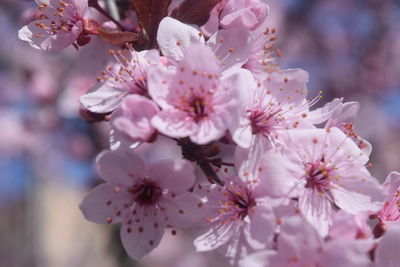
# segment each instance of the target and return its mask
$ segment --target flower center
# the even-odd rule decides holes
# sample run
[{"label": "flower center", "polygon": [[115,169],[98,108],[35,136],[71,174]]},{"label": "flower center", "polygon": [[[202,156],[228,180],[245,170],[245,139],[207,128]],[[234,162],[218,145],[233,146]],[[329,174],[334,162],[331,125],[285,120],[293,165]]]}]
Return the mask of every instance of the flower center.
[{"label": "flower center", "polygon": [[306,172],[305,176],[306,182],[305,188],[310,188],[319,192],[324,193],[330,190],[331,186],[330,185],[329,177],[330,171],[326,166],[323,159],[319,162],[313,163],[307,163],[305,167],[306,167]]},{"label": "flower center", "polygon": [[211,107],[210,107],[208,98],[204,96],[192,95],[193,96],[186,97],[182,97],[178,105],[178,108],[183,111],[187,112],[196,123],[207,117],[210,112],[211,112]]},{"label": "flower center", "polygon": [[249,191],[245,190],[244,192],[236,191],[231,189],[227,189],[228,195],[227,194],[228,201],[224,205],[232,211],[233,211],[237,218],[240,219],[244,219],[250,212],[253,207],[256,206],[256,202]]},{"label": "flower center", "polygon": [[250,125],[252,129],[253,134],[260,134],[269,135],[271,131],[271,128],[277,124],[278,122],[276,116],[281,110],[280,109],[276,110],[278,111],[268,112],[264,110],[257,109],[253,109],[248,111],[248,118],[250,121]]},{"label": "flower center", "polygon": [[132,193],[135,201],[139,206],[148,206],[156,204],[160,199],[162,195],[162,189],[155,183],[146,177],[145,179],[144,179],[128,189],[128,192]]}]

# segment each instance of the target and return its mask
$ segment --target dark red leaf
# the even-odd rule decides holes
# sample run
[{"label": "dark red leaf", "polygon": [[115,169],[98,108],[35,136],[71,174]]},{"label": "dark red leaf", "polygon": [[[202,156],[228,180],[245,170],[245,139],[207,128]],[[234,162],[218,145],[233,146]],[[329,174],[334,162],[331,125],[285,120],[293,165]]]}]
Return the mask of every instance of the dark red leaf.
[{"label": "dark red leaf", "polygon": [[172,0],[132,0],[133,6],[136,12],[139,22],[139,23],[142,28],[144,34],[148,40],[147,47],[152,48],[156,47],[156,37],[159,23],[163,18],[167,16],[168,12],[168,8]]},{"label": "dark red leaf", "polygon": [[204,25],[208,21],[210,14],[211,10],[218,4],[224,0],[184,0],[179,6],[172,11],[171,16],[172,17],[182,22],[191,24],[195,24],[199,26]]}]

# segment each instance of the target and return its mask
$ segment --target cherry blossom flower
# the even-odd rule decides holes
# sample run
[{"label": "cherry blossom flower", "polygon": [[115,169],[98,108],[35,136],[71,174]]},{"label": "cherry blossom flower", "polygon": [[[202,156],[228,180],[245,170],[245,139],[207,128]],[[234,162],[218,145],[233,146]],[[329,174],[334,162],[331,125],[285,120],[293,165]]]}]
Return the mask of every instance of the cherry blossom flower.
[{"label": "cherry blossom flower", "polygon": [[327,242],[323,240],[312,226],[300,216],[292,216],[284,221],[277,242],[277,252],[269,251],[264,251],[256,253],[247,258],[241,262],[241,267],[249,266],[260,267],[264,266],[273,267],[278,267],[285,266],[289,267],[312,266],[324,266],[328,267],[345,266],[355,266],[364,267],[369,265],[368,251],[372,248],[371,244],[360,241],[343,239],[334,239]]},{"label": "cherry blossom flower", "polygon": [[231,262],[235,262],[244,257],[251,252],[265,247],[272,242],[272,238],[275,226],[275,218],[265,193],[257,189],[255,185],[250,182],[246,183],[236,176],[225,179],[225,186],[214,185],[208,186],[199,186],[197,193],[208,200],[204,207],[209,210],[206,219],[207,230],[193,241],[197,251],[210,251],[218,248],[223,251],[226,257],[230,258]]},{"label": "cherry blossom flower", "polygon": [[384,222],[389,225],[396,224],[400,224],[400,172],[391,172],[387,177],[385,182],[383,185],[387,190],[389,194],[389,197],[385,203],[383,209],[379,213],[379,218]]},{"label": "cherry blossom flower", "polygon": [[261,166],[258,168],[259,176],[255,176],[248,172],[243,164],[247,155],[240,150],[235,153],[235,165],[239,172],[239,176],[232,176],[224,179],[224,186],[220,186],[215,184],[210,186],[200,185],[195,189],[195,193],[207,200],[204,206],[207,211],[205,220],[206,231],[195,239],[194,243],[198,251],[208,251],[216,249],[222,251],[232,264],[235,264],[241,259],[256,250],[265,248],[272,245],[272,238],[276,228],[278,221],[275,217],[274,209],[280,205],[283,201],[270,198],[268,192],[262,184],[266,177],[262,175],[263,170]]},{"label": "cherry blossom flower", "polygon": [[18,37],[22,40],[28,42],[33,48],[40,49],[47,51],[55,51],[63,49],[72,44],[80,37],[84,29],[85,20],[88,18],[89,12],[87,0],[51,0],[49,1],[35,0],[39,7],[39,11],[42,13],[38,19],[21,28],[18,33]]},{"label": "cherry blossom flower", "polygon": [[[106,182],[95,188],[82,202],[81,209],[86,219],[98,223],[122,223],[120,234],[125,249],[132,258],[138,259],[148,253],[158,245],[166,227],[188,227],[196,221],[196,215],[191,212],[201,201],[187,190],[194,182],[194,170],[191,164],[183,160],[167,160],[159,161],[147,166],[144,161],[129,150],[120,150],[116,151],[104,151],[97,157],[97,165],[101,176]],[[177,230],[172,230],[173,235]]]},{"label": "cherry blossom flower", "polygon": [[147,73],[150,66],[162,65],[158,50],[145,50],[137,53],[132,47],[121,51],[115,51],[111,50],[110,53],[113,54],[118,62],[111,65],[96,79],[100,82],[96,86],[92,87],[85,95],[81,96],[80,101],[83,106],[92,112],[97,113],[107,113],[112,111],[119,105],[123,98],[130,94],[148,95],[147,88]]},{"label": "cherry blossom flower", "polygon": [[265,81],[257,86],[252,94],[252,98],[240,120],[238,125],[232,125],[231,129],[233,140],[239,145],[246,148],[250,147],[252,142],[258,146],[262,145],[262,139],[267,139],[268,142],[272,142],[279,130],[283,130],[307,128],[313,128],[313,124],[308,121],[308,117],[310,113],[309,107],[314,104],[318,97],[310,101],[306,100],[307,91],[306,87],[309,77],[308,73],[300,69],[290,69],[271,73]]},{"label": "cherry blossom flower", "polygon": [[135,147],[141,142],[147,142],[153,140],[156,136],[156,130],[151,124],[151,118],[159,112],[159,108],[154,102],[143,96],[134,94],[125,97],[121,104],[112,114],[110,119],[111,133],[111,149],[125,147],[121,144],[128,144],[127,147]]},{"label": "cherry blossom flower", "polygon": [[175,69],[171,69],[167,71],[160,68],[155,68],[150,72],[148,81],[149,93],[154,100],[163,110],[152,119],[153,126],[162,133],[168,136],[176,138],[183,137],[189,137],[194,143],[201,144],[206,144],[223,136],[231,123],[237,116],[237,110],[239,90],[243,88],[249,88],[254,83],[250,73],[243,69],[238,69],[220,77],[221,71],[217,60],[211,49],[201,44],[194,44],[184,52],[184,57],[178,64]]},{"label": "cherry blossom flower", "polygon": [[266,167],[264,171],[270,176],[264,183],[271,191],[279,191],[286,190],[286,196],[298,199],[299,210],[305,217],[318,231],[323,236],[327,236],[334,212],[340,209],[354,215],[364,212],[376,212],[381,209],[386,198],[384,190],[365,168],[368,158],[357,146],[353,141],[337,128],[330,129],[292,130],[279,135],[285,146],[267,152],[264,156],[265,166],[273,166],[273,168]]}]

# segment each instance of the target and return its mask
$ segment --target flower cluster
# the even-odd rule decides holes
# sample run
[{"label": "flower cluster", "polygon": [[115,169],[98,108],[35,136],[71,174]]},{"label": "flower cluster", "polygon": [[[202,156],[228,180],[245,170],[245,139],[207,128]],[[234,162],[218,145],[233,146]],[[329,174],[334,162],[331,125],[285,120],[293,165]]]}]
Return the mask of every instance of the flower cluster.
[{"label": "flower cluster", "polygon": [[[97,1],[74,0],[39,2],[40,17],[20,30],[19,37],[38,49],[55,50],[78,44],[92,33],[116,46],[108,52],[115,58],[97,79],[98,83],[80,98],[85,114],[93,120],[107,120],[110,128],[110,149],[97,156],[96,165],[104,183],[95,188],[82,202],[81,209],[86,219],[98,223],[121,223],[121,240],[128,254],[137,260],[157,248],[167,227],[174,236],[179,229],[194,228],[199,230],[193,244],[197,251],[219,250],[233,266],[400,266],[400,257],[394,250],[399,244],[400,222],[400,173],[392,172],[382,186],[368,171],[371,145],[354,131],[353,121],[359,108],[358,103],[335,99],[319,108],[313,107],[321,97],[321,93],[310,96],[307,89],[308,73],[301,69],[281,69],[278,58],[281,54],[275,46],[276,30],[268,28],[269,7],[262,0],[200,1],[181,0],[172,11],[163,1],[152,14],[152,24],[144,18],[150,10],[144,9],[142,1],[133,0],[138,20],[125,28],[116,22],[122,31],[116,29],[112,38],[102,38],[100,23],[89,17],[88,6],[100,8]],[[181,154],[155,159],[140,153],[140,147],[145,146],[154,151],[163,150],[165,145],[178,147]],[[119,47],[116,43],[130,32],[137,38]],[[372,232],[368,224],[368,219],[379,219]],[[89,24],[96,26],[94,31]]]}]

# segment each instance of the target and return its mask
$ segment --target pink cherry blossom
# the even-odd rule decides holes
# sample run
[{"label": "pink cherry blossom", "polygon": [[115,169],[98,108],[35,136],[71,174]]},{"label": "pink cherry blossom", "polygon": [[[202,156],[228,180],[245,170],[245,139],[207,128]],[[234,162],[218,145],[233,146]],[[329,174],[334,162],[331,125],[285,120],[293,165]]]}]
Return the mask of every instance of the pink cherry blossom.
[{"label": "pink cherry blossom", "polygon": [[194,245],[198,251],[208,251],[216,249],[222,250],[226,257],[230,258],[230,262],[235,262],[244,257],[251,252],[265,247],[272,242],[272,238],[275,226],[275,217],[269,204],[269,199],[256,183],[256,181],[251,181],[245,182],[237,176],[224,179],[225,183],[224,188],[218,185],[204,186],[198,186],[197,194],[208,199],[204,207],[210,211],[207,213],[206,222],[207,230],[194,241]]},{"label": "pink cherry blossom", "polygon": [[38,19],[21,28],[18,33],[18,37],[22,40],[28,42],[33,48],[40,49],[47,51],[55,51],[60,50],[74,43],[82,33],[84,28],[85,19],[87,19],[89,14],[88,4],[87,0],[51,0],[49,1],[35,0],[39,6],[39,11],[42,13]]},{"label": "pink cherry blossom", "polygon": [[[210,186],[200,185],[195,189],[196,194],[208,200],[204,205],[208,211],[205,220],[206,231],[194,241],[197,251],[208,251],[216,249],[222,251],[232,264],[236,264],[240,259],[257,250],[272,246],[272,238],[278,223],[279,219],[275,219],[275,209],[277,209],[279,216],[283,216],[289,212],[283,212],[279,209],[283,201],[270,198],[268,192],[262,184],[265,177],[257,176],[247,171],[246,158],[248,155],[241,150],[237,150],[235,154],[235,167],[239,172],[239,176],[232,176],[224,179],[224,186],[220,186],[215,184]],[[263,173],[263,167],[259,166],[258,173]]]},{"label": "pink cherry blossom", "polygon": [[387,177],[385,182],[383,185],[389,193],[389,197],[385,203],[383,209],[379,213],[379,218],[386,223],[393,224],[393,223],[400,224],[400,172],[391,172]]},{"label": "pink cherry blossom", "polygon": [[339,209],[354,215],[364,212],[376,212],[380,210],[386,198],[386,194],[375,178],[371,176],[365,166],[369,158],[357,146],[353,141],[337,128],[329,129],[292,130],[280,135],[284,147],[277,148],[265,154],[264,158],[266,167],[264,171],[270,177],[264,182],[271,191],[286,189],[286,196],[298,199],[299,210],[305,217],[318,231],[322,236],[326,236],[332,221],[333,214]]},{"label": "pink cherry blossom", "polygon": [[201,201],[186,190],[194,183],[194,170],[191,164],[183,160],[162,160],[147,166],[143,160],[130,151],[126,150],[104,151],[97,157],[97,165],[101,176],[106,182],[95,188],[82,202],[81,209],[86,219],[98,223],[122,223],[120,234],[125,249],[132,258],[138,259],[153,250],[159,243],[166,227],[188,227],[196,221],[196,215],[191,212]]},{"label": "pink cherry blossom", "polygon": [[265,81],[253,90],[250,102],[240,120],[238,125],[232,125],[233,140],[240,146],[248,148],[252,142],[260,147],[259,139],[267,139],[268,142],[272,142],[279,130],[283,130],[307,128],[313,128],[312,124],[307,120],[310,113],[309,107],[314,104],[318,97],[312,101],[308,101],[306,97],[307,93],[306,84],[309,78],[308,73],[300,69],[290,69],[271,73]]},{"label": "pink cherry blossom", "polygon": [[250,30],[254,30],[261,24],[264,22],[267,16],[269,9],[268,5],[263,2],[259,0],[229,0],[226,4],[222,10],[220,14],[220,24],[224,29],[244,27]]},{"label": "pink cherry blossom", "polygon": [[352,241],[345,239],[335,239],[327,242],[323,240],[312,226],[300,216],[292,216],[284,221],[277,242],[278,245],[276,254],[272,251],[264,251],[254,254],[242,261],[240,266],[264,267],[283,267],[322,266],[326,267],[349,266],[354,266],[365,267],[369,265],[368,251],[372,248],[371,243],[360,241]]},{"label": "pink cherry blossom", "polygon": [[111,65],[96,79],[100,82],[96,86],[92,87],[85,95],[81,96],[80,101],[83,106],[92,112],[97,113],[107,113],[112,111],[119,105],[123,98],[130,94],[148,95],[147,88],[147,74],[149,66],[161,66],[162,64],[157,50],[145,50],[137,53],[132,47],[121,51],[110,51],[115,57],[118,62]]},{"label": "pink cherry blossom", "polygon": [[237,105],[238,89],[247,88],[252,81],[251,74],[245,70],[239,69],[221,77],[218,61],[211,49],[201,44],[194,44],[185,51],[183,59],[177,64],[176,68],[166,71],[160,68],[156,68],[151,71],[149,75],[148,85],[150,94],[154,100],[163,110],[152,119],[153,126],[162,133],[168,136],[176,138],[183,137],[189,137],[194,142],[198,144],[206,144],[223,136],[231,123],[237,116]]},{"label": "pink cherry blossom", "polygon": [[113,148],[120,147],[120,143],[128,143],[131,147],[133,143],[150,141],[156,137],[156,130],[152,127],[151,122],[152,117],[158,113],[159,109],[155,103],[147,98],[139,95],[129,95],[124,99],[119,107],[112,113],[110,121],[112,134],[114,134],[113,140],[115,144],[110,146]]}]

